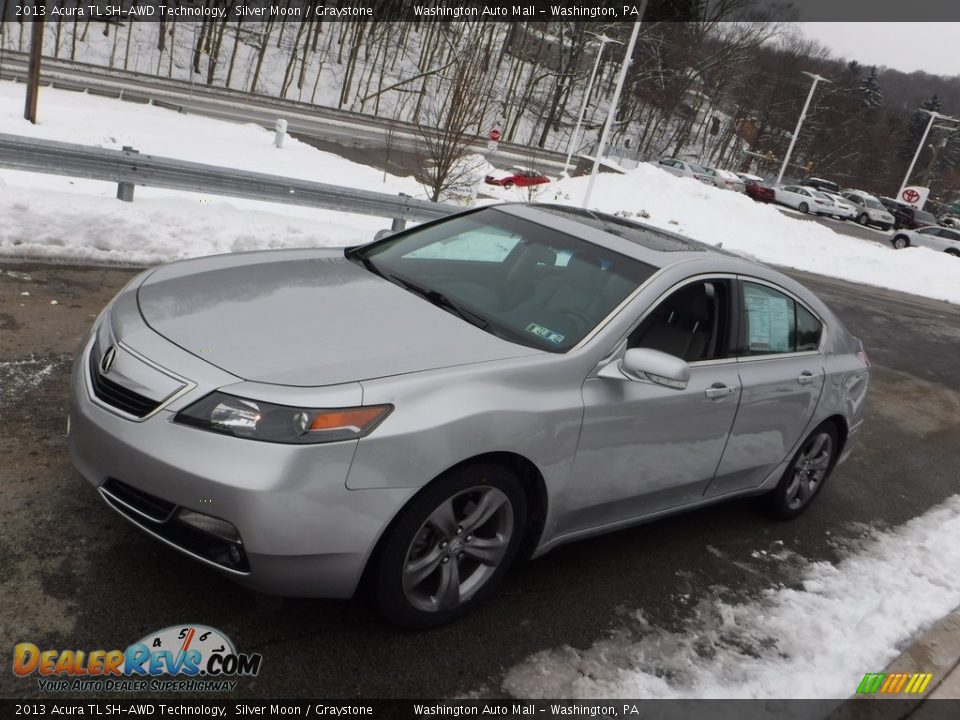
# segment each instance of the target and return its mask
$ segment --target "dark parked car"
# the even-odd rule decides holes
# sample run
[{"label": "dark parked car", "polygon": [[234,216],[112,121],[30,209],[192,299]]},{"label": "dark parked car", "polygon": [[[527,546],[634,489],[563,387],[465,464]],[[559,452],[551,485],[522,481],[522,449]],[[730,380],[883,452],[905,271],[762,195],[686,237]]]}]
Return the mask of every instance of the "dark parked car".
[{"label": "dark parked car", "polygon": [[915,229],[928,226],[935,226],[939,224],[937,218],[930,213],[925,211],[916,209],[911,206],[901,203],[895,203],[895,208],[889,208],[895,219],[894,229]]},{"label": "dark parked car", "polygon": [[755,201],[767,203],[774,202],[776,198],[776,194],[773,188],[767,185],[752,179],[744,179],[745,185],[745,193]]},{"label": "dark parked car", "polygon": [[834,182],[820,178],[812,177],[803,180],[800,184],[804,186],[813,188],[819,190],[824,190],[829,192],[838,193],[840,192],[840,187]]}]

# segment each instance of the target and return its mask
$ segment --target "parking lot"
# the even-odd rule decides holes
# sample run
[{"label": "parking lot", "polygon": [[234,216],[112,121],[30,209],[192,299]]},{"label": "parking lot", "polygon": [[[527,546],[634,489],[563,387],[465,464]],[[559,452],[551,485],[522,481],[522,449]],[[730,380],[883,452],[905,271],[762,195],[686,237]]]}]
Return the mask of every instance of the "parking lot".
[{"label": "parking lot", "polygon": [[[385,697],[447,696],[470,691],[496,692],[501,673],[536,650],[566,644],[585,647],[616,626],[624,615],[640,608],[651,624],[678,629],[693,615],[698,599],[709,594],[735,599],[752,597],[765,587],[795,581],[798,566],[759,554],[779,541],[803,558],[832,560],[870,527],[896,526],[956,493],[960,448],[960,367],[954,355],[960,344],[960,307],[819,277],[793,274],[820,294],[865,345],[874,364],[866,427],[850,460],[836,471],[820,500],[799,520],[788,525],[770,521],[749,501],[737,501],[560,548],[511,572],[495,599],[457,624],[426,633],[401,632],[387,625],[366,603],[284,599],[251,593],[151,539],[117,517],[70,468],[64,442],[68,372],[75,344],[103,306],[133,275],[134,270],[0,262],[0,487],[0,644],[7,649],[24,640],[49,648],[122,648],[154,630],[181,623],[203,623],[223,630],[244,651],[264,654],[261,675],[238,685],[239,696],[372,698]],[[21,679],[0,672],[0,696],[41,696],[34,679]]]}]

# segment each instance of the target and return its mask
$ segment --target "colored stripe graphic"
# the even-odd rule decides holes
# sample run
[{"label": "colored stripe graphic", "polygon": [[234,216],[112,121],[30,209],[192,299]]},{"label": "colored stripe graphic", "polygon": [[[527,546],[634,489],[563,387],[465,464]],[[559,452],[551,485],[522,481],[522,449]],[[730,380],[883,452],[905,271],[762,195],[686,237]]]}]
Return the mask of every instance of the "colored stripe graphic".
[{"label": "colored stripe graphic", "polygon": [[872,694],[876,693],[891,694],[922,694],[926,689],[932,679],[932,673],[867,673],[863,677],[856,691],[857,694]]}]

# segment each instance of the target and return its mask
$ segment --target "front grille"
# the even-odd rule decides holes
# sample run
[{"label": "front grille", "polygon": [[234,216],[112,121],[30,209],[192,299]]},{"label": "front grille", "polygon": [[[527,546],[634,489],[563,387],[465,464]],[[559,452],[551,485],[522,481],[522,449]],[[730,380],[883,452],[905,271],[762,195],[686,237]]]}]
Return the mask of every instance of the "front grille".
[{"label": "front grille", "polygon": [[250,572],[249,562],[240,537],[234,542],[181,521],[178,516],[179,506],[140,490],[113,478],[109,478],[100,488],[100,494],[110,506],[138,526],[175,547],[197,558],[235,573],[246,574]]},{"label": "front grille", "polygon": [[101,373],[97,360],[99,356],[98,348],[95,346],[90,353],[89,366],[92,388],[95,396],[108,405],[141,419],[159,407],[160,402],[146,397],[127,388],[109,379]]}]

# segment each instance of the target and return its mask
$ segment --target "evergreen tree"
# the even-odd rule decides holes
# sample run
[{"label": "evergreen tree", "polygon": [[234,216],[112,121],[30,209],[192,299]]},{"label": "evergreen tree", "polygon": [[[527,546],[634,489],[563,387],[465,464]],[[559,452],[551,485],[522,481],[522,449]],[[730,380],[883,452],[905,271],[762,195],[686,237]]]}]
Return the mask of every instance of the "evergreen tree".
[{"label": "evergreen tree", "polygon": [[883,93],[878,81],[876,67],[874,66],[871,70],[870,74],[860,83],[858,90],[860,96],[863,104],[868,112],[882,105],[884,98]]},{"label": "evergreen tree", "polygon": [[941,104],[938,96],[935,92],[930,98],[922,103],[921,108],[914,112],[905,130],[900,149],[900,158],[907,160],[913,157],[929,122],[931,116],[925,110],[937,112],[941,110]]}]

